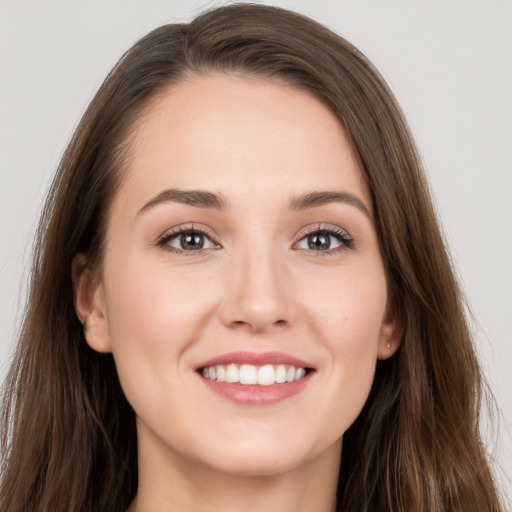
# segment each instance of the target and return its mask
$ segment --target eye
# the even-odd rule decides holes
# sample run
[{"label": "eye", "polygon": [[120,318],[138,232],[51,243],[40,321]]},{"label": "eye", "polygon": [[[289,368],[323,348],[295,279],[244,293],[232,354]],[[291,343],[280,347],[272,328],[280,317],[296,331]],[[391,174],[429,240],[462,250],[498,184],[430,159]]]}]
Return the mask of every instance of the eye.
[{"label": "eye", "polygon": [[319,229],[317,228],[302,238],[294,247],[298,249],[326,252],[336,252],[336,249],[349,248],[352,246],[353,240],[345,231],[340,228],[328,228]]},{"label": "eye", "polygon": [[193,229],[180,229],[178,232],[168,233],[161,238],[158,243],[159,246],[176,250],[176,252],[193,252],[213,248],[215,245],[209,236],[205,233],[199,230]]}]

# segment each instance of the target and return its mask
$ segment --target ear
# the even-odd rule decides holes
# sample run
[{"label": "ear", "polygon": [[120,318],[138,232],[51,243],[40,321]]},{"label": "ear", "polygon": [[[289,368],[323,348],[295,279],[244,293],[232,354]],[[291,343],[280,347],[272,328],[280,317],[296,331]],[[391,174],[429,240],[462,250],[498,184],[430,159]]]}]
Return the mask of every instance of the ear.
[{"label": "ear", "polygon": [[378,351],[378,359],[384,360],[392,356],[400,346],[404,332],[404,326],[402,310],[393,303],[388,303],[381,328]]},{"label": "ear", "polygon": [[92,349],[98,352],[105,353],[111,352],[111,343],[108,325],[108,320],[103,286],[99,277],[87,264],[86,256],[82,254],[75,255],[72,265],[72,276],[74,295],[74,304],[77,315],[84,326],[85,337],[88,344]]}]

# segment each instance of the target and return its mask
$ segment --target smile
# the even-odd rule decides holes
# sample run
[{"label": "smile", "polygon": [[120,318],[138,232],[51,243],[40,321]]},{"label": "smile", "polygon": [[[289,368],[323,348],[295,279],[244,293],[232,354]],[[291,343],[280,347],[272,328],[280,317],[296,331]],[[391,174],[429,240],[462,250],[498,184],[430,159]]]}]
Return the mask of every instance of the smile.
[{"label": "smile", "polygon": [[239,405],[252,406],[259,406],[273,404],[301,392],[310,380],[315,371],[308,363],[286,354],[274,352],[261,353],[247,352],[235,352],[211,359],[196,367],[196,372],[209,389],[235,403]]},{"label": "smile", "polygon": [[301,367],[297,368],[291,365],[273,365],[269,364],[261,366],[246,364],[240,365],[230,364],[226,366],[221,365],[206,367],[201,371],[204,378],[220,382],[235,383],[239,383],[243,385],[251,385],[268,386],[278,384],[290,383],[302,379],[306,376],[306,369]]}]

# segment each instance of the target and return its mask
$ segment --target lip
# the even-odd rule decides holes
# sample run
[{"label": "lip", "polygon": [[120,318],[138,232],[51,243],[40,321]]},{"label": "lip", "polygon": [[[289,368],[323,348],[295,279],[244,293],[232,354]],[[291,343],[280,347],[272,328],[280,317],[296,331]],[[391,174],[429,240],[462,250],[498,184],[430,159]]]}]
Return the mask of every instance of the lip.
[{"label": "lip", "polygon": [[266,364],[276,365],[281,364],[304,368],[315,369],[312,365],[298,358],[282,352],[261,352],[261,353],[246,351],[238,351],[224,354],[209,359],[194,367],[196,371],[205,367],[220,365],[237,364],[249,364],[257,366],[262,366]]},{"label": "lip", "polygon": [[262,406],[274,404],[300,393],[307,385],[314,373],[310,373],[301,379],[290,383],[276,384],[268,386],[244,385],[237,383],[218,382],[198,376],[210,390],[224,398],[239,405],[248,406]]},{"label": "lip", "polygon": [[249,364],[257,366],[268,364],[276,365],[283,364],[313,370],[313,366],[296,357],[280,352],[267,352],[259,353],[244,351],[223,354],[207,360],[196,366],[195,370],[198,377],[210,390],[224,398],[238,405],[254,407],[274,404],[298,394],[307,386],[315,372],[310,370],[302,379],[288,383],[275,384],[267,386],[249,385],[244,385],[237,383],[220,382],[202,377],[200,372],[202,368],[219,365],[238,364],[236,365]]}]

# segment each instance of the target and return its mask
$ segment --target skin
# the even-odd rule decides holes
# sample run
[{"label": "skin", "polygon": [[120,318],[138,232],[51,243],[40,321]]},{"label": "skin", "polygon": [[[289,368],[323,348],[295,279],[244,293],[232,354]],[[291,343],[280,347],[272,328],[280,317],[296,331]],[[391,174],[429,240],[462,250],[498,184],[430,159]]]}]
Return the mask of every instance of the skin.
[{"label": "skin", "polygon": [[[371,212],[371,198],[342,126],[330,110],[311,95],[274,81],[221,74],[192,76],[156,97],[138,123],[122,185],[110,208],[103,265],[97,272],[74,265],[76,313],[87,322],[86,339],[94,350],[113,353],[123,388],[136,413],[139,449],[139,491],[130,511],[250,511],[254,510],[307,511],[333,510],[343,435],[362,409],[372,384],[376,359],[390,357],[398,347],[402,328],[388,306],[386,280]],[[193,368],[211,357],[238,350],[283,352],[305,360],[316,369],[303,391],[273,405],[242,407],[212,392]],[[222,196],[226,208],[208,208],[168,201],[143,207],[167,189],[208,191]],[[351,193],[370,213],[349,202],[334,201],[300,210],[289,209],[290,201],[300,195],[322,191]],[[179,235],[163,246],[157,242],[175,228],[195,229],[208,233],[205,249],[181,251]],[[352,240],[350,248],[331,235],[331,249],[313,251],[307,243],[307,234],[320,228],[342,230]]]}]

